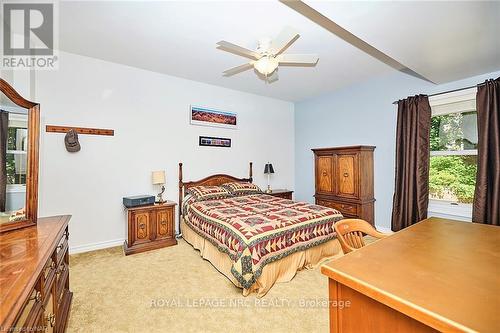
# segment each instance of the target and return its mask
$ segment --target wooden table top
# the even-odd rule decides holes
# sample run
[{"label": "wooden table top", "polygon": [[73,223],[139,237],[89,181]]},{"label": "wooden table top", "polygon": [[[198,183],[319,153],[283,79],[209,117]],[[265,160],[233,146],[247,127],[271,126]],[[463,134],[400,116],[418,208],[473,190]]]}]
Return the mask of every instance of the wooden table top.
[{"label": "wooden table top", "polygon": [[16,315],[40,274],[43,268],[64,231],[71,217],[66,215],[38,219],[37,225],[0,234],[0,328],[6,329],[12,325]]},{"label": "wooden table top", "polygon": [[493,332],[500,332],[500,227],[436,218],[430,218],[322,266],[321,271],[330,278],[430,326],[440,331]]}]

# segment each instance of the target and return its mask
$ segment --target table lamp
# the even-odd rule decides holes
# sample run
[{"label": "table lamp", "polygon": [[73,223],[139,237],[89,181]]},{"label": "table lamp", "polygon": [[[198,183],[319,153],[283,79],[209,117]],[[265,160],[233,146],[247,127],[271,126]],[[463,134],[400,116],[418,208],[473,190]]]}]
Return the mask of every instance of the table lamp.
[{"label": "table lamp", "polygon": [[162,196],[165,190],[165,171],[153,171],[152,174],[152,181],[153,185],[157,185],[161,186],[161,192],[157,194],[157,197],[156,202],[159,203],[163,203],[164,201]]},{"label": "table lamp", "polygon": [[270,175],[273,174],[274,174],[274,170],[272,164],[268,162],[269,163],[265,164],[264,174],[267,174],[268,182],[268,184],[267,188],[266,193],[272,193],[272,191],[270,187]]}]

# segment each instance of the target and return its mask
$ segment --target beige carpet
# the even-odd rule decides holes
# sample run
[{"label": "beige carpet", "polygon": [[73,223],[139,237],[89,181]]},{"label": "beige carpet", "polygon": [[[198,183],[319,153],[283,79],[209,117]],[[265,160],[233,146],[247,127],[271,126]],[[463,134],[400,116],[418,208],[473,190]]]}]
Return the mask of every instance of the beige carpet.
[{"label": "beige carpet", "polygon": [[209,262],[202,259],[197,251],[181,239],[179,245],[125,257],[120,247],[70,256],[70,288],[74,293],[68,332],[239,332],[328,332],[328,308],[323,304],[328,298],[327,279],[318,269],[300,271],[291,282],[276,284],[265,297],[258,299],[253,296],[243,297],[240,290],[214,268]]}]

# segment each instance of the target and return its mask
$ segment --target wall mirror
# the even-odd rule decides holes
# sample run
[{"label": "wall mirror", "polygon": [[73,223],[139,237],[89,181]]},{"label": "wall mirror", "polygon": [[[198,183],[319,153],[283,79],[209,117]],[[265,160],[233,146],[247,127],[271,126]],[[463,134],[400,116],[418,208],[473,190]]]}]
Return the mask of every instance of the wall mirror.
[{"label": "wall mirror", "polygon": [[37,218],[38,190],[38,154],[39,130],[39,104],[29,101],[20,96],[7,82],[0,78],[0,232],[7,231],[36,224]]}]

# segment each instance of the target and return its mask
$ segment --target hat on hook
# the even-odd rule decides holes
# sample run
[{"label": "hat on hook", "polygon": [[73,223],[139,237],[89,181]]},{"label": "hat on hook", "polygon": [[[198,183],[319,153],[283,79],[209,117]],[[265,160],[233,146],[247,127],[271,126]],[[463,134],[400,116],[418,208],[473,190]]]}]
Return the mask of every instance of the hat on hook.
[{"label": "hat on hook", "polygon": [[66,148],[68,152],[77,152],[81,150],[80,144],[78,138],[78,134],[76,130],[72,129],[66,133],[64,141],[65,143]]}]

